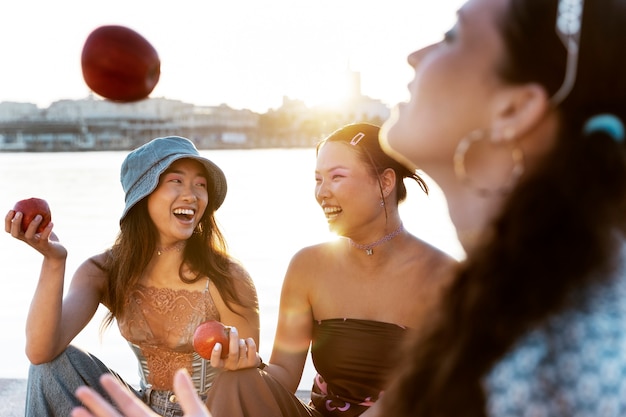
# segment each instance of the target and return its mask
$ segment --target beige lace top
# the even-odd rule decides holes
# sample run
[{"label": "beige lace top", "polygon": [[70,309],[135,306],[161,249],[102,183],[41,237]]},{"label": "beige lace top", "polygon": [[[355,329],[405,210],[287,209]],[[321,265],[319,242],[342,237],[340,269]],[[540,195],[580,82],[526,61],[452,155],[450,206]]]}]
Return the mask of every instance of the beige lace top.
[{"label": "beige lace top", "polygon": [[[177,289],[147,287],[139,284],[131,291],[127,303],[125,315],[117,319],[121,334],[129,343],[138,360],[142,388],[150,387],[155,390],[172,390],[173,376],[177,369],[184,367],[190,372],[197,390],[202,394],[209,388],[218,370],[211,367],[209,361],[204,360],[193,350],[193,334],[196,328],[201,322],[211,319],[219,320],[219,314],[208,289],[209,279],[204,291],[193,291]],[[204,372],[205,378],[201,378]]]}]

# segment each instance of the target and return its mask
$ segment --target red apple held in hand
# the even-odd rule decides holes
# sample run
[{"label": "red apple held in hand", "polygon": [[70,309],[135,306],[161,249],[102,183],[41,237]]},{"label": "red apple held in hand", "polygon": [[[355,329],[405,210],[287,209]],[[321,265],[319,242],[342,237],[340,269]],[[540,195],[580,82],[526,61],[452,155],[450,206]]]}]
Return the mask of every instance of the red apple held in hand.
[{"label": "red apple held in hand", "polygon": [[202,357],[206,359],[210,359],[215,344],[219,342],[222,346],[221,359],[226,358],[229,352],[229,343],[230,327],[224,325],[220,322],[215,320],[209,320],[200,324],[195,330],[193,340],[193,346],[196,352]]},{"label": "red apple held in hand", "polygon": [[123,26],[109,25],[96,28],[87,38],[83,47],[81,59],[83,77],[87,85],[96,93],[110,100],[120,102],[131,102],[145,99],[152,91],[160,78],[160,60],[156,50],[143,36],[131,29]]},{"label": "red apple held in hand", "polygon": [[51,212],[48,204],[45,200],[38,198],[28,198],[30,199],[19,200],[14,206],[13,210],[17,212],[21,212],[23,215],[21,223],[21,228],[24,233],[31,222],[38,214],[42,216],[42,220],[36,232],[40,234],[51,221]]}]

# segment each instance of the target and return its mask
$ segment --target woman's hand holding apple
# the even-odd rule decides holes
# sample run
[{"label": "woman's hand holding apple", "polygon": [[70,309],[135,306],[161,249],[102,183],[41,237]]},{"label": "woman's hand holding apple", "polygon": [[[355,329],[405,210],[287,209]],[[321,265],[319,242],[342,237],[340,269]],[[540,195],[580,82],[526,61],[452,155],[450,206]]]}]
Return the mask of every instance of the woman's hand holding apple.
[{"label": "woman's hand holding apple", "polygon": [[52,231],[51,216],[49,206],[45,200],[36,198],[21,200],[15,204],[14,208],[10,210],[5,217],[5,231],[10,234],[15,238],[23,241],[47,257],[65,261],[67,255],[67,251],[59,242],[58,238]]},{"label": "woman's hand holding apple", "polygon": [[200,324],[194,334],[193,346],[197,353],[204,358],[210,360],[213,367],[225,368],[232,370],[254,367],[258,366],[260,361],[257,351],[256,343],[253,338],[240,339],[236,328],[225,326],[221,323],[217,321],[212,320]]}]

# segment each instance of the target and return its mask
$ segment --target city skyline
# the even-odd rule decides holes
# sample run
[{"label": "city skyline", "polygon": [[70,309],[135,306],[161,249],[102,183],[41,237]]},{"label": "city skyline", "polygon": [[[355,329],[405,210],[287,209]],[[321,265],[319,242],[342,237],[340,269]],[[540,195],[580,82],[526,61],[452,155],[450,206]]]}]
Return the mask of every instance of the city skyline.
[{"label": "city skyline", "polygon": [[392,105],[407,98],[406,84],[411,80],[411,69],[406,63],[406,56],[415,49],[439,40],[454,22],[456,9],[464,2],[457,0],[423,1],[393,0],[386,2],[347,0],[271,0],[214,2],[195,0],[175,4],[142,0],[127,2],[113,0],[105,4],[70,0],[35,0],[28,2],[11,2],[6,4],[0,20],[0,51],[4,64],[0,70],[0,101],[31,102],[43,108],[58,100],[86,98],[90,93],[80,72],[80,53],[85,39],[94,28],[107,24],[125,25],[139,32],[155,46],[161,59],[161,78],[150,97],[162,97],[206,106],[226,104],[234,108],[245,108],[260,112],[279,107],[284,97],[303,101],[309,106],[336,103],[345,98],[349,88],[348,75],[351,70],[361,73],[361,93]]}]

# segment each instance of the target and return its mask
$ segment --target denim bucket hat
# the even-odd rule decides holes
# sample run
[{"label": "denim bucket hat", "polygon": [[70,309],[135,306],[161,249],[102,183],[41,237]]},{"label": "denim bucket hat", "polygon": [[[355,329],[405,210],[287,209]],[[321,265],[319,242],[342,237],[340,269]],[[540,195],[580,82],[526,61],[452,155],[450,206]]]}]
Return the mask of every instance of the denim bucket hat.
[{"label": "denim bucket hat", "polygon": [[154,139],[130,152],[122,163],[121,172],[121,182],[125,195],[125,207],[119,222],[121,222],[133,206],[156,189],[161,174],[175,161],[186,158],[193,159],[203,164],[208,174],[208,180],[213,183],[214,194],[209,196],[214,202],[215,209],[219,208],[225,199],[227,188],[226,178],[222,170],[208,159],[201,156],[193,143],[188,139],[177,136],[170,136]]}]

